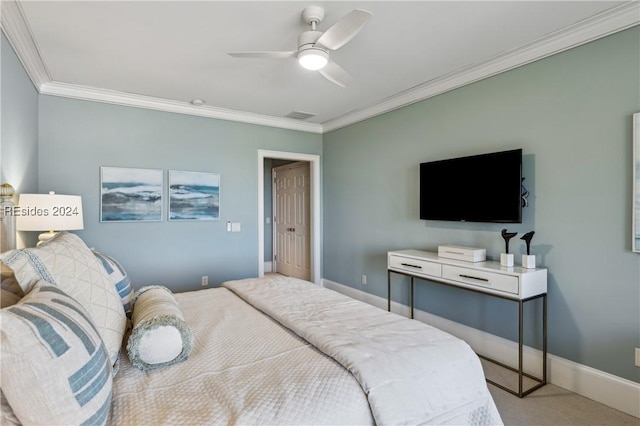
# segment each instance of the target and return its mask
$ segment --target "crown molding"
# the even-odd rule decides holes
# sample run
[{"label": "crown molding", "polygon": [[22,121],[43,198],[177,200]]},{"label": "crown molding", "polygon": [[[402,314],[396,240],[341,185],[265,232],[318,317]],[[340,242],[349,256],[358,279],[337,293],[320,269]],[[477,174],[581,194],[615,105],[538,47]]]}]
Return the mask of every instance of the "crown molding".
[{"label": "crown molding", "polygon": [[15,0],[1,0],[0,19],[2,30],[16,53],[30,78],[38,91],[44,83],[51,81],[51,79],[38,50],[19,5]]},{"label": "crown molding", "polygon": [[1,0],[0,25],[36,88],[42,94],[178,113],[320,134],[332,131],[406,106],[561,52],[640,24],[640,0],[633,0],[514,50],[508,51],[487,61],[481,62],[417,86],[372,105],[351,112],[343,116],[320,124],[204,105],[196,107],[188,103],[52,81],[24,18],[18,2],[14,0]]},{"label": "crown molding", "polygon": [[321,124],[305,122],[298,120],[258,114],[247,112],[221,108],[206,105],[194,106],[190,103],[177,101],[90,87],[57,82],[49,82],[41,85],[40,90],[41,94],[126,106],[218,119],[306,132],[311,133],[322,134],[322,128]]},{"label": "crown molding", "polygon": [[639,0],[634,0],[602,13],[514,50],[506,52],[485,62],[478,63],[407,90],[371,106],[357,110],[338,118],[323,123],[323,134],[403,107],[424,100],[463,86],[564,51],[640,24],[640,4]]}]

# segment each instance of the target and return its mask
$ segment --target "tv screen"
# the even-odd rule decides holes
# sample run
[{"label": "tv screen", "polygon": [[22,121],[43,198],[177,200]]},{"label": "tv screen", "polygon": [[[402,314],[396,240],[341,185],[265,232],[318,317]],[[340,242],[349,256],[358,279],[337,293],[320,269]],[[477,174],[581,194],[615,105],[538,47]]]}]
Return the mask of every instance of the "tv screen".
[{"label": "tv screen", "polygon": [[522,223],[522,148],[505,151],[420,163],[420,219],[428,220],[483,222],[512,223]]}]

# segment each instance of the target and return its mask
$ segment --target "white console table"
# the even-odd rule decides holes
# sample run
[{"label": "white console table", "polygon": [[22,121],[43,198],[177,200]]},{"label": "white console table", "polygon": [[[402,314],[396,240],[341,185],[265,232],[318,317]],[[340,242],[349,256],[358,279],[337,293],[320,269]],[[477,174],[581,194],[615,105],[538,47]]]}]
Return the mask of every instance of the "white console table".
[{"label": "white console table", "polygon": [[[519,306],[518,333],[518,368],[514,368],[483,355],[477,354],[482,358],[518,374],[518,391],[512,390],[487,378],[488,382],[521,398],[546,384],[547,356],[547,270],[543,268],[529,269],[518,267],[502,267],[499,262],[486,261],[473,263],[439,257],[436,253],[418,250],[388,251],[388,310],[391,311],[391,272],[410,276],[410,296],[411,318],[414,318],[414,277],[489,295],[517,302]],[[523,371],[523,311],[524,303],[542,297],[542,343],[543,347],[542,370],[542,378],[536,377]],[[537,383],[530,388],[523,390],[523,377],[527,377]]]}]

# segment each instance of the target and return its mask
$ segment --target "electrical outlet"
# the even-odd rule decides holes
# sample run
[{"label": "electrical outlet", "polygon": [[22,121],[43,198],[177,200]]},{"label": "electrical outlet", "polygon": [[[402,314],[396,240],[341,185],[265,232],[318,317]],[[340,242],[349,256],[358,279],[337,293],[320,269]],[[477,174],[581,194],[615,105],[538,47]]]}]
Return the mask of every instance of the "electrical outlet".
[{"label": "electrical outlet", "polygon": [[368,284],[367,283],[367,277],[364,273],[361,278],[361,283],[364,285]]},{"label": "electrical outlet", "polygon": [[201,285],[204,286],[208,286],[208,276],[202,276]]},{"label": "electrical outlet", "polygon": [[635,348],[635,365],[636,367],[640,367],[640,348]]}]

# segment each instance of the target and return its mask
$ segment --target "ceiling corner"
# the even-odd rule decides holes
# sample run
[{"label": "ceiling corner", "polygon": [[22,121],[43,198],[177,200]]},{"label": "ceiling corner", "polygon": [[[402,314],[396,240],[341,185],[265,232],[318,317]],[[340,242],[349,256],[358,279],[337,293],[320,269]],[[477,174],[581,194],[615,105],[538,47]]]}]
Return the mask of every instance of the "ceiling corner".
[{"label": "ceiling corner", "polygon": [[1,0],[0,20],[3,31],[36,88],[40,91],[43,84],[50,82],[51,79],[38,50],[22,12],[19,4],[14,0]]}]

